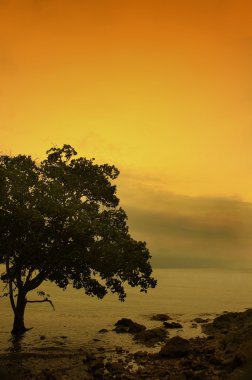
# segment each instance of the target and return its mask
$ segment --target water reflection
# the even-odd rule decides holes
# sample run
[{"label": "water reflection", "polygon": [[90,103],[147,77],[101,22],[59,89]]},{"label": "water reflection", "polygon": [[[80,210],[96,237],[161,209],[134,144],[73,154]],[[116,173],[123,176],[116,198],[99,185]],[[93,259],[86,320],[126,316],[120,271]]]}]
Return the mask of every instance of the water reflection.
[{"label": "water reflection", "polygon": [[24,334],[20,334],[22,335],[12,335],[12,336],[9,340],[10,343],[11,341],[12,346],[9,347],[8,351],[15,352],[21,352],[22,350],[22,343],[24,336]]},{"label": "water reflection", "polygon": [[[184,338],[201,334],[196,328],[192,330],[190,321],[197,317],[215,317],[217,313],[222,313],[225,309],[229,311],[241,311],[246,307],[251,307],[252,291],[252,277],[250,273],[216,270],[181,270],[162,269],[155,271],[154,276],[159,280],[159,286],[146,294],[139,293],[136,289],[128,289],[128,297],[125,303],[120,303],[114,295],[109,295],[101,301],[84,295],[83,292],[69,288],[64,292],[51,283],[45,284],[44,290],[53,296],[57,307],[55,312],[47,308],[44,304],[28,305],[25,318],[27,326],[34,326],[33,330],[29,331],[19,338],[11,337],[10,332],[12,327],[13,315],[8,300],[0,298],[0,353],[13,352],[32,352],[36,350],[61,349],[64,341],[69,350],[94,344],[93,338],[101,339],[104,346],[109,344],[130,347],[134,344],[131,338],[113,333],[114,323],[123,317],[129,318],[150,328],[156,327],[151,320],[151,315],[159,313],[166,313],[184,325]],[[110,331],[102,337],[98,331],[104,328]],[[60,337],[67,336],[67,340]]]}]

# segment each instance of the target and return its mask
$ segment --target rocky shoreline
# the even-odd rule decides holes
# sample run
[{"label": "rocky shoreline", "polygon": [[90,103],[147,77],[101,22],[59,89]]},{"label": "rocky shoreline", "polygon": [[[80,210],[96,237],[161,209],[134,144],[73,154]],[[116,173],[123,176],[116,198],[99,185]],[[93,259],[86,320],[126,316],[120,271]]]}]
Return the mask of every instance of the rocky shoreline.
[{"label": "rocky shoreline", "polygon": [[[0,380],[40,380],[101,379],[122,379],[128,380],[140,378],[150,380],[164,379],[171,380],[216,380],[220,379],[245,380],[252,379],[252,308],[246,311],[234,313],[226,312],[211,321],[199,317],[192,321],[192,324],[201,325],[205,337],[186,339],[180,336],[179,332],[183,327],[180,322],[171,320],[170,315],[162,314],[153,315],[152,319],[159,322],[160,326],[148,329],[143,325],[129,319],[123,318],[115,323],[114,334],[130,334],[141,349],[135,352],[130,352],[122,347],[117,347],[110,349],[99,347],[93,350],[80,349],[76,352],[68,353],[64,352],[55,354],[39,354],[13,353],[0,356]],[[106,334],[109,330],[101,329],[100,334]],[[150,347],[156,347],[155,352],[150,351]],[[170,337],[170,330],[177,333]],[[146,350],[142,348],[146,345]]]}]

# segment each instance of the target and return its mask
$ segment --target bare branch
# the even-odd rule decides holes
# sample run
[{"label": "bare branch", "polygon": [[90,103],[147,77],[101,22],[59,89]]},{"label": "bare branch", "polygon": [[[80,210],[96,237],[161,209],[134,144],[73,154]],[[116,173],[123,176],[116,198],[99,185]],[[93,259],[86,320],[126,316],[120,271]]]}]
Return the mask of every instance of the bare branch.
[{"label": "bare branch", "polygon": [[42,300],[28,300],[25,302],[30,303],[41,303],[46,302],[50,303],[54,311],[55,311],[55,308],[52,301],[47,298],[46,298]]},{"label": "bare branch", "polygon": [[26,286],[29,282],[31,278],[33,271],[34,271],[33,268],[30,268],[28,274],[26,278],[25,284]]},{"label": "bare branch", "polygon": [[44,281],[46,274],[44,270],[40,270],[42,271],[38,273],[37,276],[30,280],[25,286],[28,291],[35,289]]},{"label": "bare branch", "polygon": [[0,298],[3,298],[9,296],[9,283],[5,283],[2,289],[2,295],[1,293]]}]

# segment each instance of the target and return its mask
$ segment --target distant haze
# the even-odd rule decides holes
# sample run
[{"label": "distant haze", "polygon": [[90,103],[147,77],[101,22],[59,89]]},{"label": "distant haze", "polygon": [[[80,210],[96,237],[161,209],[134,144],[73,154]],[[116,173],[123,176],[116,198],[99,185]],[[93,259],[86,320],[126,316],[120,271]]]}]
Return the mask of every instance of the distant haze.
[{"label": "distant haze", "polygon": [[162,192],[145,188],[143,194],[138,188],[139,199],[134,198],[135,192],[125,198],[132,202],[126,209],[128,213],[130,226],[134,236],[147,241],[153,255],[153,266],[158,267],[174,267],[193,268],[197,267],[252,268],[252,204],[235,198],[199,197],[194,197]]}]

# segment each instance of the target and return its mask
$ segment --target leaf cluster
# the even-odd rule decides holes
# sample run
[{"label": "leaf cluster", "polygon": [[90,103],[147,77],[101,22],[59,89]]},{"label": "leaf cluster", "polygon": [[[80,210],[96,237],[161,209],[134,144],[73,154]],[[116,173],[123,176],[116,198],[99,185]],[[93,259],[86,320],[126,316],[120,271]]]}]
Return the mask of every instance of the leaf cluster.
[{"label": "leaf cluster", "polygon": [[1,276],[4,282],[12,281],[18,289],[22,289],[26,292],[36,288],[45,280],[50,280],[65,289],[69,284],[78,289],[83,289],[89,295],[102,298],[109,290],[118,294],[120,301],[126,297],[123,283],[127,282],[132,286],[139,286],[143,292],[150,287],[155,287],[156,282],[151,276],[150,254],[144,242],[135,241],[129,234],[126,213],[119,206],[119,200],[116,195],[116,186],[112,184],[120,172],[112,165],[97,165],[93,159],[89,160],[83,157],[76,157],[77,153],[70,145],[65,145],[61,148],[53,147],[47,153],[47,158],[38,164],[29,156],[22,155],[14,156],[0,156],[0,262],[7,264],[8,268]]}]

